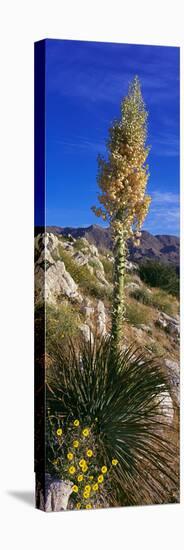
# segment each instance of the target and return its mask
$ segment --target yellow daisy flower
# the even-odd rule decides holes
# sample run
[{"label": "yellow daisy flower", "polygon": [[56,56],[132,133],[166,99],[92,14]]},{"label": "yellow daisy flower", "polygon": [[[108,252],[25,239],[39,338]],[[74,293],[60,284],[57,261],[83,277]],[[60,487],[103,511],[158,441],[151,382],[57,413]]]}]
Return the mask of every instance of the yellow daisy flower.
[{"label": "yellow daisy flower", "polygon": [[74,453],[69,452],[67,455],[68,460],[71,461],[72,460],[74,455],[72,454]]},{"label": "yellow daisy flower", "polygon": [[58,436],[61,436],[62,434],[63,433],[61,428],[58,428],[56,433],[57,433]]},{"label": "yellow daisy flower", "polygon": [[83,479],[83,475],[81,474],[79,474],[77,478],[78,482],[81,482]]},{"label": "yellow daisy flower", "polygon": [[76,419],[76,421],[75,419],[73,423],[75,427],[78,427],[79,425],[80,424],[78,419]]},{"label": "yellow daisy flower", "polygon": [[98,483],[95,483],[92,487],[93,491],[97,491],[98,489]]},{"label": "yellow daisy flower", "polygon": [[68,471],[69,471],[70,474],[74,474],[76,470],[74,466],[71,466]]},{"label": "yellow daisy flower", "polygon": [[93,451],[90,449],[89,448],[86,452],[86,454],[88,457],[92,457],[93,455]]},{"label": "yellow daisy flower", "polygon": [[101,468],[101,471],[104,475],[107,471],[107,467],[105,465]]},{"label": "yellow daisy flower", "polygon": [[115,466],[118,464],[118,460],[116,459],[112,459],[112,465]]},{"label": "yellow daisy flower", "polygon": [[92,506],[89,502],[86,506],[86,509],[91,509],[92,507]]},{"label": "yellow daisy flower", "polygon": [[83,437],[87,437],[89,434],[89,430],[90,429],[86,428],[84,430],[83,428],[82,434],[85,436]]},{"label": "yellow daisy flower", "polygon": [[87,472],[88,468],[87,464],[82,467],[82,472],[85,473]]},{"label": "yellow daisy flower", "polygon": [[73,492],[77,493],[78,491],[78,486],[76,485],[74,485],[72,489],[73,491]]},{"label": "yellow daisy flower", "polygon": [[104,479],[103,475],[99,475],[98,478],[98,482],[101,483],[102,483]]},{"label": "yellow daisy flower", "polygon": [[78,440],[74,440],[73,442],[73,446],[74,448],[78,448],[79,446],[79,441]]}]

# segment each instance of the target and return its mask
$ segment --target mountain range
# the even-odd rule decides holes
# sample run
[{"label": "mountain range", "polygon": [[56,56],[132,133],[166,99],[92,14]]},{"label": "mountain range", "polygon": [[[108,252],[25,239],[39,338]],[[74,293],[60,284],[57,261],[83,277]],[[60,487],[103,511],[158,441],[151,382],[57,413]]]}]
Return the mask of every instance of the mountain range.
[{"label": "mountain range", "polygon": [[[129,260],[136,262],[142,261],[146,259],[153,259],[179,266],[180,242],[179,237],[170,235],[153,235],[147,231],[142,231],[139,247],[134,246],[131,241],[128,242],[129,256]],[[69,227],[47,226],[46,231],[54,234],[66,236],[70,235],[75,238],[85,237],[90,243],[102,248],[111,249],[112,247],[110,228],[105,228],[97,224],[94,224],[87,227]],[[36,229],[36,233],[40,232],[38,227]]]}]

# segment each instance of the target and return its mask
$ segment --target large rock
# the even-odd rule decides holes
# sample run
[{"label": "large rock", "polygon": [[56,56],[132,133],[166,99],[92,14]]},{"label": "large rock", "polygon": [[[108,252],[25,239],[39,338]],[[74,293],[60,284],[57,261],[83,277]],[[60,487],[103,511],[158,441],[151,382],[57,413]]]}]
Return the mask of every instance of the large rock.
[{"label": "large rock", "polygon": [[80,325],[80,331],[82,332],[84,339],[86,342],[90,342],[90,340],[92,344],[94,342],[94,338],[91,328],[87,325],[89,324],[83,323],[85,324]]},{"label": "large rock", "polygon": [[176,339],[179,339],[180,334],[180,330],[179,319],[177,318],[172,317],[166,314],[167,313],[160,312],[157,320],[156,323],[159,326],[167,332]]},{"label": "large rock", "polygon": [[47,512],[66,510],[68,505],[69,498],[72,492],[73,483],[69,480],[65,481],[53,477],[48,474],[42,475],[36,474],[36,507],[41,510]]},{"label": "large rock", "polygon": [[99,333],[101,336],[105,336],[107,332],[106,327],[106,315],[104,303],[100,300],[98,301],[97,310],[97,329]]},{"label": "large rock", "polygon": [[177,405],[179,406],[180,400],[180,374],[179,363],[170,359],[167,359],[167,357],[164,361],[171,384],[172,392],[174,399]]},{"label": "large rock", "polygon": [[35,273],[35,281],[36,301],[42,301],[46,300],[48,303],[55,304],[63,297],[66,297],[72,301],[82,303],[83,298],[82,297],[78,290],[78,287],[71,276],[66,270],[65,267],[64,262],[58,261],[53,264],[45,271],[42,267],[36,266]]}]

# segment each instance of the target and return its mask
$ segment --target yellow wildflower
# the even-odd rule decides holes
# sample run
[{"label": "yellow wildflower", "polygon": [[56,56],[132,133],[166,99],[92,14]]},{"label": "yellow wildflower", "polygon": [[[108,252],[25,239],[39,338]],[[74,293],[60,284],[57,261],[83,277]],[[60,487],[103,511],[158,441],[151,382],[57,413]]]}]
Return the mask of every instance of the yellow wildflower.
[{"label": "yellow wildflower", "polygon": [[89,448],[86,452],[86,454],[88,457],[92,457],[93,455],[93,451],[90,449]]},{"label": "yellow wildflower", "polygon": [[72,489],[73,491],[73,492],[77,493],[78,491],[78,486],[76,485],[74,485]]},{"label": "yellow wildflower", "polygon": [[83,473],[86,473],[88,469],[88,468],[87,464],[83,466],[82,469]]},{"label": "yellow wildflower", "polygon": [[101,468],[101,471],[104,475],[107,471],[107,467],[105,465]]},{"label": "yellow wildflower", "polygon": [[58,436],[61,436],[62,434],[62,429],[60,428],[58,428],[56,433],[57,433]]},{"label": "yellow wildflower", "polygon": [[86,428],[84,430],[83,428],[82,434],[85,436],[83,437],[87,437],[89,434],[89,430],[90,429]]},{"label": "yellow wildflower", "polygon": [[78,448],[79,446],[79,441],[78,440],[74,440],[73,442],[73,446],[74,448]]},{"label": "yellow wildflower", "polygon": [[94,478],[94,476],[92,475],[88,477],[90,478],[88,479],[93,480]]},{"label": "yellow wildflower", "polygon": [[92,487],[93,491],[97,491],[98,489],[98,483],[95,483]]},{"label": "yellow wildflower", "polygon": [[73,424],[74,424],[75,427],[78,427],[79,425],[79,421],[80,420],[76,419]]},{"label": "yellow wildflower", "polygon": [[98,482],[101,483],[102,483],[104,479],[103,475],[99,475],[98,478]]},{"label": "yellow wildflower", "polygon": [[74,453],[69,452],[67,455],[68,460],[71,461],[72,460],[74,455],[72,454]]},{"label": "yellow wildflower", "polygon": [[77,478],[78,482],[81,482],[83,479],[83,475],[81,474],[79,474]]},{"label": "yellow wildflower", "polygon": [[74,466],[71,466],[68,471],[69,471],[70,474],[74,474],[76,470]]},{"label": "yellow wildflower", "polygon": [[89,502],[86,506],[86,509],[91,509],[92,507],[92,506]]},{"label": "yellow wildflower", "polygon": [[81,507],[81,503],[79,501],[76,506],[76,510],[77,508],[79,510]]},{"label": "yellow wildflower", "polygon": [[118,460],[116,459],[112,459],[112,465],[115,466],[118,464]]}]

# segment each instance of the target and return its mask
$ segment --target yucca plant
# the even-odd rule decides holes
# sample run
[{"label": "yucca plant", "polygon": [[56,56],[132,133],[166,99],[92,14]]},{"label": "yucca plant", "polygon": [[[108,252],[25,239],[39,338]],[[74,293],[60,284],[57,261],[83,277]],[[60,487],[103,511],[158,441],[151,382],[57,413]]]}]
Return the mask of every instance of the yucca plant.
[{"label": "yucca plant", "polygon": [[55,353],[55,360],[47,376],[47,470],[53,476],[70,481],[73,486],[73,491],[69,501],[70,508],[96,508],[103,506],[162,503],[172,501],[177,490],[176,451],[174,444],[174,429],[169,421],[171,410],[163,408],[163,401],[169,389],[169,380],[157,360],[148,358],[139,350],[132,347],[123,352],[118,351],[115,358],[110,339],[87,343],[82,342],[77,353],[70,341],[68,349],[63,350],[59,345]]}]

